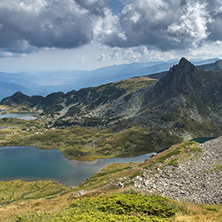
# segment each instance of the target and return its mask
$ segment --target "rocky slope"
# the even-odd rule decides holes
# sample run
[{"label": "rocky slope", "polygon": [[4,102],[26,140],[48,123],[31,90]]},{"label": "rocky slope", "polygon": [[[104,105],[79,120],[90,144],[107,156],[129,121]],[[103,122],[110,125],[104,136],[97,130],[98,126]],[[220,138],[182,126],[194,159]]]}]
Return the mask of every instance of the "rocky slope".
[{"label": "rocky slope", "polygon": [[[200,70],[211,71],[222,71],[222,60],[219,60],[213,63],[206,64],[197,66]],[[148,75],[149,78],[158,79],[160,79],[164,77],[167,73],[167,71],[165,71],[163,72],[157,73]]]},{"label": "rocky slope", "polygon": [[[155,155],[141,164],[132,163],[130,164],[115,164],[111,165],[84,182],[81,187],[85,189],[88,187],[97,189],[99,182],[99,190],[122,189],[132,188],[149,194],[154,194],[167,197],[184,202],[193,202],[203,204],[222,204],[222,183],[221,179],[222,175],[222,139],[220,136],[219,138],[200,144],[194,141],[186,142],[172,146],[171,148]],[[107,180],[103,180],[105,176]]]},{"label": "rocky slope", "polygon": [[222,138],[220,138],[198,145],[199,149],[196,146],[192,153],[192,148],[188,146],[183,149],[187,149],[178,155],[174,155],[168,158],[164,162],[160,161],[156,161],[154,165],[150,165],[151,159],[143,164],[143,172],[142,176],[137,176],[134,182],[135,188],[149,192],[158,194],[182,201],[187,201],[199,203],[214,204],[222,204],[222,183],[221,179],[222,175]]},{"label": "rocky slope", "polygon": [[222,60],[219,60],[214,63],[203,65],[199,66],[200,69],[205,70],[220,71],[222,70]]}]

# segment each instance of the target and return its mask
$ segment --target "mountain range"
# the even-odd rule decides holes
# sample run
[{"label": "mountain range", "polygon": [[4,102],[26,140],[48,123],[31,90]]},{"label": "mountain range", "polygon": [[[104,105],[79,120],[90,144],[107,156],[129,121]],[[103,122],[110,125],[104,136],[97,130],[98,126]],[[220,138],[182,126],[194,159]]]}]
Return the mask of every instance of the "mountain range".
[{"label": "mountain range", "polygon": [[[38,71],[27,73],[22,72],[20,73],[0,73],[2,89],[7,89],[0,91],[0,99],[4,98],[13,94],[17,91],[20,91],[25,94],[30,95],[38,95],[45,96],[53,92],[58,91],[67,92],[73,90],[73,89],[78,90],[85,87],[93,87],[108,83],[122,80],[133,77],[139,76],[143,76],[161,72],[168,70],[172,65],[177,63],[177,60],[173,60],[171,61],[163,62],[133,63],[121,65],[116,65],[102,68],[95,70],[90,71],[74,70],[66,71],[68,70],[54,71]],[[219,60],[216,57],[215,59],[205,60],[196,60],[194,61],[196,65],[210,64],[212,67],[214,62]],[[158,74],[151,78],[159,78],[163,75]],[[7,83],[7,87],[4,87],[4,83]]]},{"label": "mountain range", "polygon": [[[182,58],[178,65],[173,66],[160,80],[143,77],[133,78],[96,87],[85,88],[78,91],[73,90],[65,94],[64,92],[53,93],[45,97],[39,96],[27,96],[19,92],[10,97],[3,99],[0,104],[12,106],[24,106],[33,109],[48,119],[48,127],[64,128],[68,126],[77,125],[90,128],[95,127],[109,128],[117,132],[140,127],[140,141],[146,141],[147,147],[160,147],[155,150],[169,146],[183,140],[188,140],[199,137],[213,137],[220,136],[222,131],[222,87],[222,71],[205,71],[195,66],[184,58]],[[139,153],[147,153],[146,148],[140,146],[134,141]],[[128,149],[123,152],[130,152]],[[130,138],[130,134],[125,136]]]}]

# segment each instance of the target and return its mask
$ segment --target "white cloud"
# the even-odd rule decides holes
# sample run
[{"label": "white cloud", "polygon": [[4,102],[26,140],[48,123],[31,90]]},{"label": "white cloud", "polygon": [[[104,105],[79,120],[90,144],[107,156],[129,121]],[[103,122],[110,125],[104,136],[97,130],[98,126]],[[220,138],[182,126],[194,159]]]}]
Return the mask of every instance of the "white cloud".
[{"label": "white cloud", "polygon": [[206,6],[207,5],[196,2],[194,3],[189,3],[187,6],[187,10],[186,14],[182,15],[179,20],[172,24],[168,27],[167,31],[178,39],[178,42],[180,42],[181,37],[186,38],[188,38],[188,41],[193,41],[191,42],[197,43],[207,38],[209,34],[207,31],[207,25],[210,21],[208,12],[206,10]]},{"label": "white cloud", "polygon": [[106,56],[107,55],[103,54],[99,56],[97,60],[98,61],[105,61],[106,60]]},{"label": "white cloud", "polygon": [[130,3],[126,4],[119,19],[119,24],[117,25],[118,29],[104,35],[103,42],[112,47],[118,46],[122,48],[135,47],[143,45],[150,47],[155,47],[163,51],[175,49],[185,49],[194,47],[198,47],[208,41],[222,40],[222,31],[221,27],[222,21],[222,12],[221,10],[222,4],[221,0],[217,0],[213,1],[209,0],[196,0],[198,1],[188,0],[132,0]]},{"label": "white cloud", "polygon": [[[156,0],[120,0],[125,5],[120,15],[114,15],[108,7],[108,0],[65,0],[61,1],[57,0],[0,0],[0,51],[4,52],[21,53],[29,53],[41,49],[56,49],[60,48],[65,49],[75,48],[92,43],[94,41],[107,46],[113,47],[114,51],[108,56],[106,56],[106,60],[115,60],[121,58],[131,61],[135,61],[142,60],[154,51],[159,55],[159,50],[163,52],[172,52],[172,50],[182,50],[195,49],[211,42],[218,42],[222,41],[222,0]],[[124,48],[123,53],[117,48]],[[101,52],[100,54],[108,55],[107,53]],[[96,54],[95,60],[99,57]]]}]

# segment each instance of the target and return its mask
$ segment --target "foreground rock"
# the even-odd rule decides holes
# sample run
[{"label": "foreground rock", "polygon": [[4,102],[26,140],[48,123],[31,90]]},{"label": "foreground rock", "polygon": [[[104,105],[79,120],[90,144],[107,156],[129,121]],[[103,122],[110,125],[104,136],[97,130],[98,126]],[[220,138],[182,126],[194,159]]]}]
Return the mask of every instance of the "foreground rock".
[{"label": "foreground rock", "polygon": [[134,180],[134,184],[135,188],[148,192],[157,194],[181,201],[185,201],[209,204],[222,204],[222,154],[222,137],[209,141],[203,144],[198,144],[199,150],[196,144],[192,144],[193,148],[189,146],[182,149],[190,149],[190,152],[182,152],[178,155],[174,155],[163,161],[157,161],[155,165],[150,164],[143,166],[143,176],[137,176]]}]

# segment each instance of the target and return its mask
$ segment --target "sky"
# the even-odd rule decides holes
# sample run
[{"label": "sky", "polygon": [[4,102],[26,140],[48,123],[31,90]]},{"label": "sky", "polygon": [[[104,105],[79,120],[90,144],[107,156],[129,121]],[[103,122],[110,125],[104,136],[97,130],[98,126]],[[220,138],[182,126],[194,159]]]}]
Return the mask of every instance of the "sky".
[{"label": "sky", "polygon": [[185,57],[189,59],[202,58],[200,59],[222,58],[222,0],[101,0],[0,0],[0,71],[14,72],[40,70],[91,70],[106,66],[137,62],[166,61]]}]

